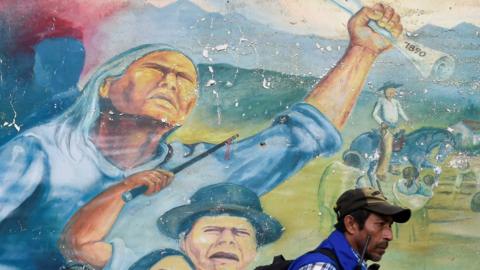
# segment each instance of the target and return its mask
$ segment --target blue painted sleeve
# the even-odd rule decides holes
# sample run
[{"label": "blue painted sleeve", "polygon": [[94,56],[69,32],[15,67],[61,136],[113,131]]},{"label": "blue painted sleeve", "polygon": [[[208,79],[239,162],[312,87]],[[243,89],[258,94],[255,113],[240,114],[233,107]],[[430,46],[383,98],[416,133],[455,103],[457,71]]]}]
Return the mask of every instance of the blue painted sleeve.
[{"label": "blue painted sleeve", "polygon": [[24,201],[31,195],[42,180],[48,166],[45,154],[41,148],[39,141],[35,138],[31,136],[21,136],[14,139],[0,148],[0,222],[4,219]]},{"label": "blue painted sleeve", "polygon": [[330,156],[340,149],[342,142],[341,136],[334,126],[314,107],[305,103],[298,103],[288,111],[277,116],[270,127],[233,145],[231,151],[231,159],[225,160],[225,151],[220,151],[216,153],[217,158],[224,164],[228,173],[227,181],[246,186],[261,195],[271,190],[299,170],[309,161],[319,156]]}]

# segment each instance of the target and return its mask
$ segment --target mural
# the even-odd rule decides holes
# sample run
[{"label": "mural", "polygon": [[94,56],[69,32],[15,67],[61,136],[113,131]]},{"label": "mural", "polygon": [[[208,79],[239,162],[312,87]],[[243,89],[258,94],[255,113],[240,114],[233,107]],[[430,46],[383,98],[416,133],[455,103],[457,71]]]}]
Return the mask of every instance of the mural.
[{"label": "mural", "polygon": [[349,187],[376,186],[394,203],[413,209],[413,218],[408,223],[394,226],[395,239],[380,264],[386,269],[472,269],[480,251],[480,234],[476,226],[480,220],[480,37],[479,4],[474,1],[363,1],[287,1],[133,0],[79,1],[41,0],[28,2],[7,0],[0,3],[0,106],[0,269],[250,269],[270,262],[277,253],[291,259],[313,248],[332,231],[335,218],[332,208],[337,197]]}]

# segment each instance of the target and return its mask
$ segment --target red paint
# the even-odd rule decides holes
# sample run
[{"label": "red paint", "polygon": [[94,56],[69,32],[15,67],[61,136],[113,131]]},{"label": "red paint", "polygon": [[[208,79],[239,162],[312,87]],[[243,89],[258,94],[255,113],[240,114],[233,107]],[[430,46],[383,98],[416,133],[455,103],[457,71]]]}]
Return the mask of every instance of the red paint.
[{"label": "red paint", "polygon": [[226,143],[226,149],[224,157],[225,160],[230,160],[230,152],[231,146],[233,139],[231,138],[229,138]]},{"label": "red paint", "polygon": [[8,33],[8,47],[12,50],[29,50],[40,41],[46,38],[59,37],[72,37],[82,40],[86,45],[95,32],[99,24],[110,16],[123,9],[129,6],[126,0],[32,0],[25,1],[10,0],[0,1],[0,16],[4,24],[2,25]]}]

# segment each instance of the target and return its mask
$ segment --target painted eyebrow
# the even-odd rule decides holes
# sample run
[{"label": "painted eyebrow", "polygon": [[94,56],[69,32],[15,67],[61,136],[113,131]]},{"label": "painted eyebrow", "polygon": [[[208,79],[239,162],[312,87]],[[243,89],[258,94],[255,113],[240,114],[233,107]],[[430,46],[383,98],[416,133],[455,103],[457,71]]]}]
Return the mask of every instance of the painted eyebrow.
[{"label": "painted eyebrow", "polygon": [[[204,230],[213,229],[219,230],[223,230],[227,229],[225,227],[213,226],[207,226],[203,227]],[[240,232],[242,232],[251,233],[247,230],[249,229],[242,228],[238,228],[234,227],[233,229],[232,227],[232,230]]]},{"label": "painted eyebrow", "polygon": [[205,229],[218,229],[223,230],[224,228],[223,227],[215,226],[206,226],[202,228]]},{"label": "painted eyebrow", "polygon": [[233,228],[232,231],[236,232],[245,233],[249,235],[251,235],[251,233],[248,229],[238,228]]},{"label": "painted eyebrow", "polygon": [[158,64],[152,63],[146,63],[141,66],[144,67],[149,68],[161,71],[161,72],[166,73],[173,71],[175,71],[176,75],[177,75],[184,78],[193,83],[195,82],[195,79],[187,73],[166,67]]}]

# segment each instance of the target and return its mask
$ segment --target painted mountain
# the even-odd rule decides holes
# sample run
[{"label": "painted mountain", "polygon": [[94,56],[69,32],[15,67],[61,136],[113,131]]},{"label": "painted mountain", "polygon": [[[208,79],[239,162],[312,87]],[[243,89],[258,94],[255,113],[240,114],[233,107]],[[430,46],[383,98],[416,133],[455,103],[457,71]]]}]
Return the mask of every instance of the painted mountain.
[{"label": "painted mountain", "polygon": [[[189,1],[182,0],[163,8],[145,5],[127,13],[120,13],[101,26],[94,40],[109,45],[99,46],[100,61],[136,45],[148,43],[164,43],[185,52],[199,65],[201,94],[200,105],[190,123],[201,123],[211,128],[230,129],[234,127],[244,127],[243,123],[261,126],[267,125],[272,117],[303,97],[333,66],[349,44],[344,40],[330,40],[315,36],[296,35],[276,30],[269,26],[250,21],[235,13],[222,14],[205,12]],[[400,98],[407,112],[412,117],[414,126],[429,125],[446,126],[462,119],[478,118],[480,99],[480,81],[477,76],[480,72],[480,27],[463,23],[451,29],[428,25],[408,34],[409,38],[432,48],[452,55],[456,61],[456,71],[449,80],[441,82],[422,77],[412,64],[398,51],[392,50],[379,58],[370,73],[366,85],[345,132],[345,137],[350,135],[349,126],[361,123],[365,130],[376,127],[370,115],[379,93],[375,90],[386,81],[393,81],[404,84]],[[67,105],[49,101],[52,106],[45,108],[41,106],[48,95],[56,95],[72,88],[79,75],[78,66],[83,63],[83,47],[67,40],[68,44],[60,47],[66,48],[57,69],[47,65],[39,65],[41,58],[30,55],[14,55],[1,63],[3,79],[0,84],[1,92],[0,135],[8,133],[9,138],[18,132],[15,124],[21,130],[28,127],[27,117],[42,108],[48,111],[47,116],[58,115]],[[61,84],[58,76],[45,76],[46,70],[51,74],[71,69],[76,76]],[[44,51],[54,50],[58,44],[52,42]],[[44,90],[35,91],[39,78],[44,78],[40,82]],[[41,121],[42,117],[36,117],[31,123]],[[64,59],[75,59],[69,62]]]}]

